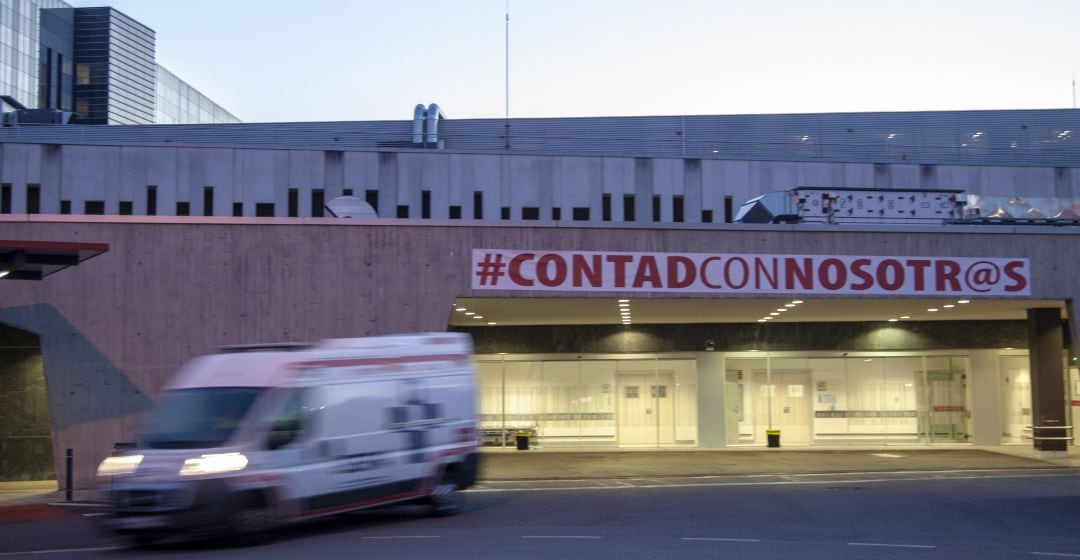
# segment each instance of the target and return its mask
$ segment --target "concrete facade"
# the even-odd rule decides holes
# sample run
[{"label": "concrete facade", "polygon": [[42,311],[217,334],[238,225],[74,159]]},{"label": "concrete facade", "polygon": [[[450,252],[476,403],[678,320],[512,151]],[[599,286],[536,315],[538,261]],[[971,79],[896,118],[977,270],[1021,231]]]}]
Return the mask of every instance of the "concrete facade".
[{"label": "concrete facade", "polygon": [[523,223],[475,224],[413,220],[259,219],[0,216],[0,239],[91,241],[110,244],[109,252],[41,282],[6,282],[0,285],[0,322],[40,336],[54,437],[53,453],[59,459],[67,448],[75,449],[77,484],[90,485],[96,463],[111,451],[113,443],[132,439],[139,419],[170,373],[192,356],[212,352],[220,345],[268,341],[293,341],[402,332],[446,330],[453,300],[460,297],[541,297],[543,292],[478,292],[471,288],[470,252],[474,247],[541,248],[552,250],[640,250],[645,242],[651,251],[680,252],[781,253],[872,255],[887,247],[892,255],[1027,256],[1033,269],[1031,299],[1068,301],[1069,329],[1075,339],[1080,262],[1060,256],[1077,253],[1077,234],[1052,228],[930,228],[920,231],[873,231],[861,228],[778,226],[764,235],[760,228],[739,227],[641,229],[549,226]]}]

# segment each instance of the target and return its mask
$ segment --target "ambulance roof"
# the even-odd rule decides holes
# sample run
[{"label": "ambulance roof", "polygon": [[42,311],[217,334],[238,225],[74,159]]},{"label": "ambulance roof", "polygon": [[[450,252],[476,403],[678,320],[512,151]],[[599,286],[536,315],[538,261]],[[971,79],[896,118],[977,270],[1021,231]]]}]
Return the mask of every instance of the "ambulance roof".
[{"label": "ambulance roof", "polygon": [[165,389],[178,389],[204,387],[269,387],[283,384],[293,372],[309,367],[376,365],[382,363],[410,362],[442,359],[462,359],[472,353],[471,336],[461,333],[421,333],[374,337],[343,339],[328,339],[309,344],[286,344],[284,349],[273,349],[273,345],[233,346],[230,352],[198,357],[185,364],[167,384]]}]

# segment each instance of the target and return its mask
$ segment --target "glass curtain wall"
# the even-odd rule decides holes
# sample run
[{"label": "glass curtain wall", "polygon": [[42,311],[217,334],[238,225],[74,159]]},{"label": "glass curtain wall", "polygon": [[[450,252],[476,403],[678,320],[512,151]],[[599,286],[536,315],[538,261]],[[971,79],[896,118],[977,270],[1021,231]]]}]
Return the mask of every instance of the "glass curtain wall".
[{"label": "glass curtain wall", "polygon": [[765,357],[726,359],[727,390],[735,392],[736,405],[729,421],[738,424],[738,436],[729,436],[729,444],[765,445],[767,430],[780,430],[783,444],[870,444],[960,443],[969,441],[971,430],[968,406],[967,358],[963,356],[871,356],[828,358]]},{"label": "glass curtain wall", "polygon": [[652,357],[613,359],[595,358],[579,359],[494,356],[480,356],[477,361],[479,426],[482,443],[489,446],[512,446],[516,432],[528,432],[536,445],[548,447],[561,446],[659,447],[697,444],[697,383],[695,362],[691,359]]}]

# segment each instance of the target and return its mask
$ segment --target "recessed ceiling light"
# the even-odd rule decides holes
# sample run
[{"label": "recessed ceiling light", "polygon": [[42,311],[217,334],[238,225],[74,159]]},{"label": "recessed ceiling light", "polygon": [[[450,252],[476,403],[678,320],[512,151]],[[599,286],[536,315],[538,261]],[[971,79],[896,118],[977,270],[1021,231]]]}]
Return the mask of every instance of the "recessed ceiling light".
[{"label": "recessed ceiling light", "polygon": [[497,325],[497,322],[489,322],[486,324],[491,325]]},{"label": "recessed ceiling light", "polygon": [[777,316],[781,313],[775,312],[771,312],[770,315],[773,316]]},{"label": "recessed ceiling light", "polygon": [[900,316],[900,319],[910,319],[910,316],[904,315],[905,316]]},{"label": "recessed ceiling light", "polygon": [[785,304],[785,307],[790,308],[794,307],[797,305],[793,303],[788,303],[790,304]]},{"label": "recessed ceiling light", "polygon": [[470,316],[475,315],[475,312],[466,312],[465,314],[466,316]]},{"label": "recessed ceiling light", "polygon": [[866,362],[870,362],[874,360],[871,358],[867,358],[862,361]]},{"label": "recessed ceiling light", "polygon": [[796,304],[800,304],[804,302],[801,300],[794,300],[790,303]]},{"label": "recessed ceiling light", "polygon": [[763,322],[767,322],[767,319],[760,319],[756,321],[760,323]]},{"label": "recessed ceiling light", "polygon": [[475,315],[474,314],[473,319],[482,319],[485,318],[481,315]]},{"label": "recessed ceiling light", "polygon": [[619,306],[621,308],[626,308],[630,307],[630,304],[628,303],[620,303]]},{"label": "recessed ceiling light", "polygon": [[762,318],[765,320],[771,320],[775,317],[769,316],[767,316]]},{"label": "recessed ceiling light", "polygon": [[891,318],[887,320],[889,321],[887,322],[897,322],[900,320],[895,318]]},{"label": "recessed ceiling light", "polygon": [[629,303],[630,300],[626,299],[621,299],[617,301],[620,303]]},{"label": "recessed ceiling light", "polygon": [[940,310],[937,308],[928,308],[927,311],[930,312],[936,312]]},{"label": "recessed ceiling light", "polygon": [[789,310],[786,308],[779,308],[775,310],[778,312],[785,312]]},{"label": "recessed ceiling light", "polygon": [[464,307],[457,307],[455,310],[459,312],[467,311],[466,310],[466,308]]},{"label": "recessed ceiling light", "polygon": [[961,304],[965,304],[970,303],[971,300],[963,299],[965,300],[958,300],[957,303]]},{"label": "recessed ceiling light", "polygon": [[953,304],[947,304],[942,307],[946,308],[953,308],[956,306]]}]

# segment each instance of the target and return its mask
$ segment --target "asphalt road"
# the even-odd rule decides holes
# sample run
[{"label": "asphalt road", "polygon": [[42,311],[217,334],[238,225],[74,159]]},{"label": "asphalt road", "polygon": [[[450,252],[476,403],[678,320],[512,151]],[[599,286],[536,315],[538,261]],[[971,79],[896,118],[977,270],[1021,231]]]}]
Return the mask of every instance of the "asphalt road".
[{"label": "asphalt road", "polygon": [[223,542],[171,544],[148,550],[127,548],[122,540],[98,536],[93,529],[93,517],[78,515],[56,520],[0,524],[0,558],[231,558],[530,559],[620,559],[719,558],[758,559],[950,559],[1080,558],[1080,471],[1072,468],[989,472],[810,476],[806,475],[760,480],[654,480],[649,484],[618,483],[597,487],[549,486],[543,483],[518,488],[490,488],[468,492],[466,512],[450,518],[426,518],[417,509],[402,507],[359,513],[277,531],[270,543],[250,548],[230,548]]}]

